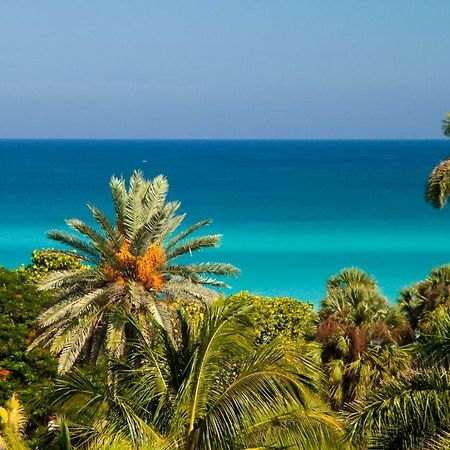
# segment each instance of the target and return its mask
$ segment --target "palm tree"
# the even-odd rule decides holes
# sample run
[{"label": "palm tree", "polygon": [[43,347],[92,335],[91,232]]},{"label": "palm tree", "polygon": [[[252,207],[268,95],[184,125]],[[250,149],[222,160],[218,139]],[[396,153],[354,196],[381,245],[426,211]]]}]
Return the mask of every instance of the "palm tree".
[{"label": "palm tree", "polygon": [[389,450],[431,450],[448,448],[443,445],[450,429],[450,373],[437,366],[403,373],[402,376],[381,385],[372,392],[362,401],[357,401],[350,405],[351,411],[348,417],[349,436],[351,441],[359,447]]},{"label": "palm tree", "polygon": [[124,352],[127,339],[127,326],[122,313],[130,314],[144,324],[150,324],[149,315],[169,330],[172,324],[175,301],[211,302],[218,294],[210,287],[226,287],[225,281],[214,276],[238,275],[238,269],[228,263],[190,262],[183,264],[194,251],[219,246],[221,235],[191,237],[192,233],[209,224],[211,220],[203,220],[174,235],[186,215],[177,213],[181,203],[167,201],[168,182],[162,175],[147,181],[141,172],[133,172],[128,189],[123,178],[112,177],[110,184],[115,210],[115,223],[93,205],[88,205],[99,230],[77,219],[68,220],[67,224],[84,237],[62,231],[49,231],[48,237],[78,251],[80,258],[89,264],[81,270],[63,270],[52,274],[42,281],[41,289],[54,290],[56,303],[38,317],[42,332],[32,345],[34,347],[42,343],[49,347],[52,353],[59,355],[59,373],[66,373],[85,349],[84,355],[95,364],[102,353],[119,356]]},{"label": "palm tree", "polygon": [[327,293],[321,304],[316,338],[323,346],[322,358],[329,383],[329,398],[335,408],[340,408],[346,403],[363,396],[374,385],[408,366],[409,356],[397,346],[407,339],[410,332],[407,323],[398,310],[389,306],[386,299],[380,292],[374,279],[359,269],[350,268],[329,279]]},{"label": "palm tree", "polygon": [[26,450],[27,448],[23,442],[24,433],[27,422],[26,414],[22,405],[18,399],[13,395],[7,402],[5,407],[0,407],[0,450]]},{"label": "palm tree", "polygon": [[450,113],[447,113],[446,119],[443,120],[442,126],[442,130],[445,136],[450,137]]},{"label": "palm tree", "polygon": [[248,323],[245,307],[218,301],[205,312],[204,320],[190,321],[184,313],[180,313],[182,337],[180,346],[176,347],[165,328],[159,326],[158,340],[153,339],[132,317],[137,337],[128,353],[114,366],[116,389],[96,379],[92,381],[78,371],[72,371],[57,387],[53,394],[60,405],[80,405],[75,411],[75,417],[87,417],[90,424],[80,435],[77,448],[105,448],[116,439],[123,443],[116,448],[145,449],[149,448],[194,450],[207,449],[214,450],[259,448],[268,449],[294,448],[299,449],[323,449],[344,448],[340,440],[342,433],[341,425],[327,410],[318,398],[318,368],[312,361],[304,347],[293,348],[275,340],[264,346],[256,347],[254,334]]},{"label": "palm tree", "polygon": [[413,353],[415,365],[394,379],[388,380],[377,387],[364,399],[350,405],[351,411],[348,416],[349,434],[350,440],[358,445],[367,444],[370,448],[411,450],[442,450],[448,448],[450,433],[450,313],[448,309],[436,318],[432,334],[421,334],[415,346],[410,349]]},{"label": "palm tree", "polygon": [[431,333],[440,316],[446,313],[450,307],[450,265],[446,265],[434,268],[425,280],[421,281],[413,286],[402,290],[400,296],[398,303],[401,310],[409,322],[411,327],[416,334],[425,333]]},{"label": "palm tree", "polygon": [[450,312],[448,308],[435,318],[432,334],[421,333],[418,337],[416,345],[410,347],[415,364],[398,376],[379,385],[364,399],[354,402],[350,407],[348,418],[349,439],[356,445],[369,445],[369,448],[410,450],[443,450],[448,448],[450,433]]},{"label": "palm tree", "polygon": [[[436,208],[442,208],[446,205],[448,197],[450,193],[450,158],[447,159],[439,163],[432,171],[428,179],[426,191],[426,198],[429,204]],[[450,113],[448,113],[442,124],[442,129],[445,136],[450,137]]]}]

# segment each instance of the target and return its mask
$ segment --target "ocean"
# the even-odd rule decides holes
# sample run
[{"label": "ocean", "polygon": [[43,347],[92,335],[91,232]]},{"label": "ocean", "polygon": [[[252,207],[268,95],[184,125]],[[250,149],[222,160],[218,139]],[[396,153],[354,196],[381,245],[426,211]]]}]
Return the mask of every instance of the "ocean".
[{"label": "ocean", "polygon": [[90,221],[86,203],[91,202],[108,213],[113,212],[107,183],[112,174],[129,177],[134,169],[141,169],[148,178],[163,173],[170,181],[170,198],[182,201],[181,211],[188,212],[186,224],[211,216],[215,222],[206,231],[224,234],[222,248],[202,252],[201,259],[232,262],[243,270],[239,278],[230,280],[232,293],[243,289],[269,296],[290,296],[318,304],[325,291],[327,278],[344,267],[357,266],[374,276],[388,299],[395,301],[401,288],[426,277],[433,267],[450,262],[450,208],[437,212],[424,202],[424,189],[427,177],[434,165],[450,154],[450,141],[118,141],[99,140],[89,141],[2,140],[0,144],[0,265],[12,268],[29,261],[32,250],[54,245],[44,237],[47,229],[66,229],[64,219],[74,217]]}]

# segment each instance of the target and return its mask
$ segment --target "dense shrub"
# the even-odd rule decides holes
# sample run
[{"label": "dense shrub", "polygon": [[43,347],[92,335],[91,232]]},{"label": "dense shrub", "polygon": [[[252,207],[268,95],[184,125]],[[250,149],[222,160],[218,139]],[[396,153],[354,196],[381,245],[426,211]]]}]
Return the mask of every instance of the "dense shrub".
[{"label": "dense shrub", "polygon": [[252,326],[257,336],[257,340],[258,344],[267,343],[278,337],[294,341],[299,339],[312,338],[315,332],[315,326],[316,314],[314,313],[312,303],[300,301],[295,299],[284,297],[260,297],[244,291],[228,297],[228,301],[243,304],[251,305],[250,316]]},{"label": "dense shrub", "polygon": [[76,252],[63,252],[53,249],[43,249],[41,250],[34,250],[32,254],[31,264],[27,266],[22,266],[17,270],[24,273],[30,281],[37,282],[45,275],[52,271],[63,270],[73,270],[82,268],[82,261]]},{"label": "dense shrub", "polygon": [[36,318],[50,302],[49,295],[38,291],[34,285],[29,282],[26,274],[16,271],[10,271],[0,267],[0,405],[4,405],[14,392],[27,407],[31,423],[36,424],[46,413],[44,406],[36,407],[34,402],[41,397],[42,389],[56,375],[56,364],[48,351],[39,348],[27,353],[27,347],[37,332]]}]

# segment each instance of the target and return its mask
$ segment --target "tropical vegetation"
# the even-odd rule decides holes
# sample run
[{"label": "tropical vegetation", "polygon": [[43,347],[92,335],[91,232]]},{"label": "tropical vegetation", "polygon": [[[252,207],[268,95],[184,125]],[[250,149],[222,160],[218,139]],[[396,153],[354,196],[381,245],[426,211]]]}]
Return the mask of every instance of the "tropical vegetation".
[{"label": "tropical vegetation", "polygon": [[149,314],[172,334],[175,306],[178,299],[188,302],[207,304],[217,297],[217,292],[209,287],[223,287],[227,285],[220,277],[239,274],[232,264],[211,262],[193,262],[183,263],[180,258],[206,248],[217,247],[222,239],[218,234],[193,237],[193,233],[209,224],[210,220],[199,221],[174,235],[186,215],[177,213],[181,203],[167,200],[168,182],[162,175],[147,181],[140,172],[134,172],[127,189],[125,180],[112,177],[110,185],[114,205],[115,217],[112,221],[92,204],[88,205],[98,229],[77,219],[71,219],[66,222],[77,234],[54,230],[48,233],[49,238],[77,251],[79,259],[92,266],[54,271],[41,282],[41,290],[54,290],[56,302],[39,316],[39,321],[42,331],[32,345],[32,349],[41,344],[59,357],[58,371],[65,374],[80,356],[96,365],[102,354],[118,357],[125,351],[129,335],[123,313],[131,314],[140,320],[143,326],[150,326]]},{"label": "tropical vegetation", "polygon": [[219,300],[208,309],[203,319],[196,321],[188,320],[183,311],[179,311],[182,334],[180,346],[175,346],[167,330],[157,324],[158,343],[131,317],[130,322],[135,329],[136,338],[125,360],[111,361],[116,377],[111,387],[107,378],[92,380],[78,371],[74,371],[57,385],[53,395],[57,404],[79,405],[77,413],[88,416],[89,429],[78,431],[78,445],[96,448],[100,439],[102,443],[106,436],[119,436],[134,448],[226,449],[237,448],[271,448],[274,444],[304,448],[314,448],[318,444],[323,448],[335,448],[341,434],[340,424],[319,397],[320,381],[313,350],[288,346],[275,340],[262,349],[254,345],[255,335],[248,323],[247,307]]},{"label": "tropical vegetation", "polygon": [[[450,158],[447,158],[439,163],[432,171],[428,179],[426,190],[426,198],[430,205],[438,209],[442,208],[446,205],[450,191]],[[445,136],[450,137],[450,113],[448,113],[442,124],[442,129]]]},{"label": "tropical vegetation", "polygon": [[[387,301],[373,277],[356,267],[345,268],[328,279],[325,294],[316,312],[311,303],[284,297],[268,298],[246,292],[226,296],[227,277],[237,275],[239,270],[229,263],[204,262],[202,250],[219,246],[221,235],[198,235],[211,221],[206,219],[178,230],[185,218],[178,202],[167,200],[168,182],[162,175],[149,181],[138,171],[128,181],[113,177],[110,183],[115,215],[112,219],[90,204],[91,223],[73,219],[66,222],[75,233],[52,231],[48,234],[58,248],[35,250],[30,264],[14,270],[0,269],[0,449],[97,450],[178,449],[182,450],[331,449],[442,450],[450,448],[450,265],[433,268],[426,278],[402,290],[396,303]],[[429,177],[425,196],[432,207],[443,208],[450,193],[450,158],[438,164]],[[450,115],[443,122],[444,135],[450,136]]]},{"label": "tropical vegetation", "polygon": [[23,406],[14,394],[6,403],[6,407],[0,407],[0,449],[26,450],[27,448],[23,442],[24,435],[27,419]]},{"label": "tropical vegetation", "polygon": [[[51,299],[49,293],[39,292],[34,284],[30,283],[27,276],[21,271],[9,271],[0,267],[0,405],[4,405],[15,393],[26,405],[34,404],[40,397],[43,388],[55,378],[57,366],[52,356],[47,350],[40,348],[27,353],[27,348],[36,335],[38,326],[37,319],[42,310],[50,305]],[[46,414],[48,410],[43,404],[29,411],[29,426],[33,428],[38,425],[39,417]]]},{"label": "tropical vegetation", "polygon": [[330,277],[327,285],[328,289],[319,311],[319,323],[317,329],[317,339],[322,345],[322,356],[325,372],[329,385],[328,395],[331,402],[335,407],[341,407],[345,404],[364,397],[367,392],[384,380],[390,379],[405,370],[409,362],[409,356],[400,346],[408,340],[411,333],[407,322],[398,309],[389,305],[386,298],[382,295],[373,278],[357,268],[344,269],[340,274]]}]

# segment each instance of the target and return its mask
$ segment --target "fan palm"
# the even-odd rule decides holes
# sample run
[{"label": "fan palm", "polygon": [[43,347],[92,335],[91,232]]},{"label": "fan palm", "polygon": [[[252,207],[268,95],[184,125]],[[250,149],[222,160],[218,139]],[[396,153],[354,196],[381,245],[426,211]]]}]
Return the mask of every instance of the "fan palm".
[{"label": "fan palm", "polygon": [[440,316],[446,312],[450,307],[450,265],[446,265],[434,268],[425,280],[421,281],[413,286],[402,290],[398,302],[401,310],[409,322],[411,327],[417,334],[424,333],[431,333]]},{"label": "fan palm", "polygon": [[432,334],[425,334],[421,335],[418,342],[420,350],[424,356],[425,362],[432,365],[439,365],[447,369],[450,369],[450,314],[449,309],[441,313],[440,317],[436,319]]},{"label": "fan palm", "polygon": [[[426,199],[434,208],[442,208],[446,205],[448,197],[450,193],[450,160],[449,158],[439,163],[432,171],[428,179],[426,191]],[[445,136],[450,137],[450,113],[448,113],[442,124],[442,129]]]},{"label": "fan palm", "polygon": [[147,335],[147,330],[135,324],[137,339],[123,361],[115,366],[117,390],[109,385],[91,381],[78,371],[72,372],[59,385],[54,393],[60,404],[81,405],[76,411],[77,416],[88,415],[91,428],[83,433],[79,448],[99,448],[115,436],[129,443],[120,448],[203,449],[289,448],[306,449],[342,448],[340,441],[342,431],[339,423],[326,409],[318,399],[318,369],[309,356],[308,350],[287,348],[276,340],[264,346],[256,347],[253,333],[247,322],[245,308],[218,301],[207,310],[204,319],[195,324],[180,313],[182,337],[180,346],[175,347],[166,329],[160,327],[157,342]]},{"label": "fan palm", "polygon": [[114,203],[115,223],[93,205],[88,206],[101,231],[77,219],[68,220],[67,224],[82,236],[60,231],[49,231],[48,237],[78,251],[80,258],[91,265],[80,270],[65,270],[54,273],[42,281],[41,288],[55,291],[56,303],[40,315],[39,320],[42,332],[32,345],[43,343],[55,354],[59,355],[59,371],[63,373],[69,370],[85,348],[86,354],[94,364],[103,352],[116,356],[123,353],[127,339],[127,328],[119,309],[140,318],[141,323],[150,323],[147,319],[150,314],[160,325],[170,328],[174,302],[178,299],[197,302],[208,302],[218,295],[211,287],[226,287],[225,282],[215,276],[237,275],[238,269],[227,263],[192,262],[183,265],[179,258],[202,249],[219,246],[221,235],[191,237],[192,233],[210,223],[210,219],[201,221],[174,235],[186,215],[176,213],[181,203],[167,201],[168,182],[162,175],[147,181],[141,172],[135,172],[131,177],[128,190],[124,179],[111,178],[110,187]]},{"label": "fan palm", "polygon": [[448,310],[435,319],[434,334],[420,334],[417,345],[409,349],[414,353],[415,365],[398,376],[382,383],[364,399],[350,405],[351,411],[348,417],[350,438],[355,444],[369,443],[369,448],[386,449],[401,449],[434,450],[447,448],[450,429],[450,374],[449,370],[450,340],[450,314]]},{"label": "fan palm", "polygon": [[319,315],[320,319],[317,331],[317,340],[323,344],[322,357],[329,382],[329,398],[337,409],[345,403],[362,397],[371,386],[391,376],[408,365],[408,355],[397,346],[409,335],[409,328],[405,320],[397,310],[389,306],[386,299],[380,292],[374,279],[357,268],[350,268],[329,279],[327,294],[321,304]]}]

